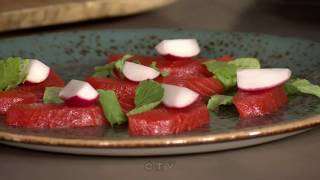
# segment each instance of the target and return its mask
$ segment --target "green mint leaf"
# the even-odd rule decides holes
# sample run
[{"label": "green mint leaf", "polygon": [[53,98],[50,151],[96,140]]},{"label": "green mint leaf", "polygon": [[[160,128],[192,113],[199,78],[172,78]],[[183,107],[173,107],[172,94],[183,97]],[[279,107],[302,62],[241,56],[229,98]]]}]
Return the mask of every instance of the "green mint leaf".
[{"label": "green mint leaf", "polygon": [[[93,69],[95,69],[93,76],[98,77],[114,77],[114,70],[115,68],[120,71],[122,72],[123,67],[126,60],[127,61],[130,57],[131,59],[132,55],[124,55],[124,56],[117,60],[117,61],[101,66],[97,66]],[[136,62],[140,63],[139,61],[135,60],[133,61]]]},{"label": "green mint leaf", "polygon": [[211,61],[207,61],[204,63],[209,71],[214,74],[217,79],[224,85],[225,89],[228,89],[236,85],[236,76],[237,66],[223,62],[218,61],[214,60],[209,60]]},{"label": "green mint leaf", "polygon": [[28,64],[29,66],[30,61],[29,59],[25,59],[21,61],[20,66],[20,73],[19,77],[18,84],[23,83],[24,83],[27,76]]},{"label": "green mint leaf", "polygon": [[156,107],[161,103],[161,99],[160,101],[158,101],[151,103],[143,105],[139,107],[137,107],[127,113],[128,117],[129,116],[137,114],[148,111],[155,108]]},{"label": "green mint leaf", "polygon": [[62,88],[60,87],[46,87],[43,97],[43,102],[46,104],[60,104],[64,102],[59,96],[59,92],[60,92]]},{"label": "green mint leaf", "polygon": [[128,55],[124,55],[123,57],[116,61],[114,65],[115,65],[115,68],[122,72],[122,71],[124,64],[129,58],[134,57],[132,55],[126,54]]},{"label": "green mint leaf", "polygon": [[162,86],[159,83],[152,80],[146,80],[140,82],[136,90],[136,92],[134,102],[136,107],[140,107],[140,106],[155,102],[163,100],[162,99],[164,94],[164,90]]},{"label": "green mint leaf", "polygon": [[217,109],[220,105],[229,105],[233,104],[233,96],[219,95],[215,95],[211,97],[208,102],[207,107],[208,109],[212,111]]},{"label": "green mint leaf", "polygon": [[140,82],[136,90],[135,98],[134,100],[135,104],[135,108],[126,114],[129,115],[127,116],[137,114],[148,111],[155,108],[156,107],[160,104],[164,95],[164,91],[163,87],[159,83],[152,80],[146,80],[141,82]]},{"label": "green mint leaf", "polygon": [[232,61],[229,61],[228,64],[232,64],[236,66],[239,69],[260,69],[261,66],[259,60],[255,58],[238,58]]},{"label": "green mint leaf", "polygon": [[165,70],[160,70],[157,66],[156,67],[157,63],[156,61],[152,61],[152,64],[151,62],[150,67],[154,69],[159,72],[161,73],[159,74],[163,77],[165,77],[169,75],[170,73],[169,72]]},{"label": "green mint leaf", "polygon": [[320,98],[320,87],[319,85],[315,85],[309,82],[308,80],[304,79],[294,79],[296,80],[291,80],[286,83],[285,86],[285,90],[288,95],[291,95],[299,93],[303,93],[312,95],[316,96]]},{"label": "green mint leaf", "polygon": [[24,60],[20,58],[16,57],[16,58],[11,57],[6,60],[6,74],[7,86],[5,90],[11,89],[16,87],[20,84],[24,82],[27,75],[27,69],[29,62],[29,60]]},{"label": "green mint leaf", "polygon": [[138,60],[132,60],[132,62],[137,64],[141,64],[142,63]]},{"label": "green mint leaf", "polygon": [[152,61],[152,63],[150,65],[151,68],[155,69],[155,70],[160,72],[159,68],[155,65],[157,65],[157,62],[156,61]]},{"label": "green mint leaf", "polygon": [[20,59],[10,58],[9,57],[6,61],[5,66],[6,74],[5,74],[7,82],[8,83],[7,86],[6,90],[12,88],[14,88],[16,84],[20,83],[18,82],[20,78]]},{"label": "green mint leaf", "polygon": [[166,77],[170,75],[170,72],[165,70],[161,70],[163,71],[160,71],[160,73],[162,77]]},{"label": "green mint leaf", "polygon": [[294,81],[297,81],[295,80],[290,80],[286,82],[284,88],[287,95],[294,95],[299,93],[299,91],[293,84]]},{"label": "green mint leaf", "polygon": [[109,63],[111,64],[107,64],[103,66],[97,66],[95,67],[95,71],[93,75],[93,76],[98,77],[113,77],[114,75],[114,70],[115,66],[114,64],[116,63]]},{"label": "green mint leaf", "polygon": [[18,57],[11,57],[5,60],[0,60],[0,91],[11,89],[16,87],[20,84],[24,82],[27,75],[27,69],[29,62],[30,61],[26,59],[22,59]]},{"label": "green mint leaf", "polygon": [[104,115],[107,119],[110,122],[111,126],[123,124],[127,122],[127,118],[123,112],[121,108],[120,104],[114,91],[110,90],[104,90],[100,89],[98,90],[97,90],[99,94],[99,101],[102,107],[104,114]]},{"label": "green mint leaf", "polygon": [[4,78],[5,76],[5,62],[4,60],[0,60],[0,92],[4,90],[4,88],[5,90],[7,86],[6,79]]}]

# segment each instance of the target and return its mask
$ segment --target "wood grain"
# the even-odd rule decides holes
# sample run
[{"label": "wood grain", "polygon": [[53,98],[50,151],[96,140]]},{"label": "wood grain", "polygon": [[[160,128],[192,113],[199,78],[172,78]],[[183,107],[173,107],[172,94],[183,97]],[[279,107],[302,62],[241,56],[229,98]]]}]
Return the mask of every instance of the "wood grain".
[{"label": "wood grain", "polygon": [[51,25],[81,21],[105,17],[125,16],[158,8],[168,5],[176,1],[177,0],[21,0],[17,1],[7,0],[0,0],[0,31],[4,31],[27,28]]}]

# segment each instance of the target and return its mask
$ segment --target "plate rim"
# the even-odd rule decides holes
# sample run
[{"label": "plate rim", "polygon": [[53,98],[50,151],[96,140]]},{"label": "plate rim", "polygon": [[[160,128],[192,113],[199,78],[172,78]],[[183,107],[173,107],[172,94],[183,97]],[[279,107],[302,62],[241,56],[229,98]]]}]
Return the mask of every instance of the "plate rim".
[{"label": "plate rim", "polygon": [[28,144],[13,142],[4,141],[0,141],[1,144],[33,150],[37,150],[41,151],[59,153],[78,155],[103,156],[128,157],[137,157],[156,156],[177,155],[181,155],[198,153],[215,152],[219,151],[230,150],[258,145],[275,141],[283,139],[310,131],[313,128],[309,128],[301,130],[285,133],[264,137],[249,139],[240,140],[236,141],[224,142],[213,144],[188,145],[184,146],[171,146],[149,147],[142,147],[132,148],[128,147],[122,148],[114,148],[80,147],[60,146],[56,146],[33,144]]},{"label": "plate rim", "polygon": [[52,137],[46,136],[26,135],[6,132],[0,131],[0,140],[10,141],[14,142],[32,144],[37,144],[57,146],[83,147],[110,148],[115,148],[142,147],[150,147],[173,146],[193,145],[202,144],[226,142],[262,137],[297,131],[314,127],[320,124],[320,115],[316,115],[314,116],[302,119],[298,119],[290,122],[281,122],[269,125],[262,126],[258,126],[254,127],[235,130],[231,130],[226,132],[202,135],[182,136],[173,137],[171,136],[142,137],[125,138],[109,139],[100,140],[84,139],[77,139]]}]

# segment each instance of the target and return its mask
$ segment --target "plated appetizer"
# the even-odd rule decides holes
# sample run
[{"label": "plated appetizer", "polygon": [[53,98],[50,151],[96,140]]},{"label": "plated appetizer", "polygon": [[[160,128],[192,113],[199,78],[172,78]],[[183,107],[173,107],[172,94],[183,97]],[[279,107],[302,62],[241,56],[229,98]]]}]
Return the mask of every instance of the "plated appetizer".
[{"label": "plated appetizer", "polygon": [[122,54],[112,54],[108,56],[106,63],[101,66],[95,67],[93,75],[89,77],[85,77],[85,81],[72,79],[66,84],[52,69],[39,60],[16,58],[10,58],[0,61],[0,112],[3,116],[7,125],[22,128],[76,128],[98,126],[106,126],[110,128],[127,127],[130,135],[135,136],[169,135],[185,132],[208,125],[210,121],[210,112],[216,112],[220,106],[230,105],[235,107],[239,113],[239,121],[245,121],[249,119],[277,113],[286,107],[289,95],[304,93],[320,97],[320,86],[311,84],[307,79],[290,79],[292,71],[286,68],[262,68],[258,58],[238,58],[228,55],[221,57],[203,58],[197,57],[200,52],[200,47],[196,39],[169,39],[159,42],[155,49],[159,55],[153,56]]}]

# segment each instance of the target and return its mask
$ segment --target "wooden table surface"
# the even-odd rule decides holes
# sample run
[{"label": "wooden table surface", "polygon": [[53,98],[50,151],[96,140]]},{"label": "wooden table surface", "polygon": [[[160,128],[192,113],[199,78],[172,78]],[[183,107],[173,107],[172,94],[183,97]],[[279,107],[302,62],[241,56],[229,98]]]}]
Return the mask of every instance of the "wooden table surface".
[{"label": "wooden table surface", "polygon": [[[39,179],[75,179],[79,180],[86,179],[100,180],[111,179],[145,179],[149,178],[158,179],[215,179],[219,180],[228,179],[265,179],[316,180],[320,179],[319,163],[320,159],[320,129],[317,128],[309,132],[279,141],[262,145],[234,150],[212,153],[178,156],[134,158],[99,157],[78,156],[49,153],[21,149],[0,145],[0,179],[30,179],[34,180]],[[237,1],[229,0],[183,0],[171,6],[155,11],[134,16],[108,19],[103,19],[80,23],[1,33],[0,40],[4,37],[62,31],[93,29],[140,28],[172,28],[195,29],[206,29],[214,31],[229,31],[256,32],[297,37],[320,41],[320,6],[317,1],[279,0],[241,0]]]}]

